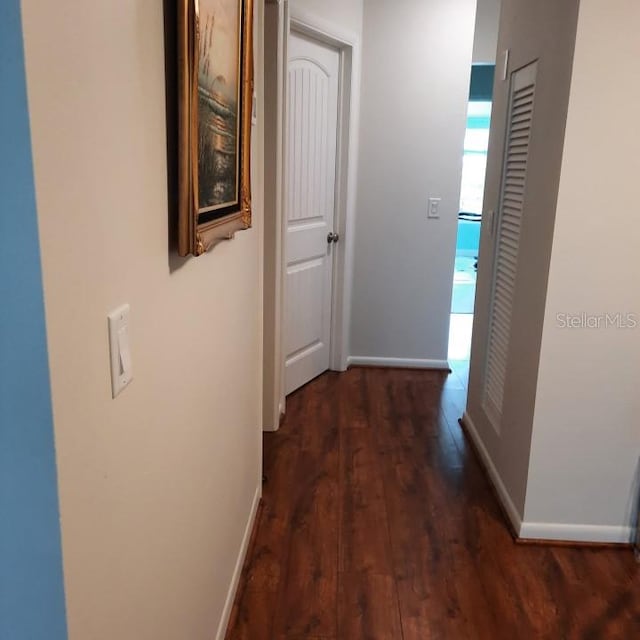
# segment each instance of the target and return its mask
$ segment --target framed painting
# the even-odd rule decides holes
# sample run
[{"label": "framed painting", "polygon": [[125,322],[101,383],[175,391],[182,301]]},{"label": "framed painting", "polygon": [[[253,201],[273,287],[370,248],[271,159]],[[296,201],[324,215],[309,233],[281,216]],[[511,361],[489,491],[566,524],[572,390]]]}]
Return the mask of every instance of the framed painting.
[{"label": "framed painting", "polygon": [[251,227],[250,160],[251,115],[253,92],[253,0],[178,0],[178,180],[179,186],[178,219],[178,250],[180,255],[201,255],[221,240],[234,238],[234,232]]}]

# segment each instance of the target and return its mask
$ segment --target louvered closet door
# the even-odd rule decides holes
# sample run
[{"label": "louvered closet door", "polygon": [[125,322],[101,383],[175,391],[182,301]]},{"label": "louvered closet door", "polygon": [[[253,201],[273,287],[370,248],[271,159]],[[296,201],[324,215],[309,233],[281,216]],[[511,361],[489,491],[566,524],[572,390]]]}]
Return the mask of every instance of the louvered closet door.
[{"label": "louvered closet door", "polygon": [[525,189],[529,148],[534,108],[537,63],[533,63],[513,73],[511,77],[508,120],[498,218],[496,228],[495,258],[491,304],[483,400],[484,410],[498,432],[501,424],[511,329],[512,313],[515,290],[522,219],[525,211]]}]

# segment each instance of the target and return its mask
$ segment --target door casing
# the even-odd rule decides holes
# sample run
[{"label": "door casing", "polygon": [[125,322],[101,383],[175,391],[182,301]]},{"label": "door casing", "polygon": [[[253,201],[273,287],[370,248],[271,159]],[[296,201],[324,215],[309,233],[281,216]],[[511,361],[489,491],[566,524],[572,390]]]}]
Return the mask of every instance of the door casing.
[{"label": "door casing", "polygon": [[286,214],[284,210],[287,190],[286,177],[287,147],[286,108],[289,32],[294,31],[337,49],[340,57],[340,75],[338,91],[338,125],[336,150],[335,229],[340,235],[340,241],[335,245],[332,290],[330,370],[344,371],[348,366],[351,301],[354,216],[356,193],[356,178],[357,136],[359,111],[360,41],[357,35],[305,11],[290,7],[288,2],[274,0],[266,4],[265,85],[272,88],[265,95],[266,125],[275,125],[265,141],[265,165],[272,163],[272,176],[265,176],[265,183],[272,179],[271,187],[265,191],[264,350],[263,429],[275,432],[285,411],[284,332]]}]

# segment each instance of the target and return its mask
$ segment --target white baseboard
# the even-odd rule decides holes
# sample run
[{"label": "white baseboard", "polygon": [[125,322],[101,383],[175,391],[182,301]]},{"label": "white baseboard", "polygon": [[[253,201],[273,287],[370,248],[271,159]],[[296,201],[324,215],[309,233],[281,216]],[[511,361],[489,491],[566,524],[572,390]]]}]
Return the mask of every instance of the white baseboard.
[{"label": "white baseboard", "polygon": [[273,418],[273,422],[268,424],[264,424],[262,430],[265,432],[276,432],[279,430],[281,422],[285,414],[285,410],[284,401],[279,401],[277,415]]},{"label": "white baseboard", "polygon": [[628,544],[633,541],[633,528],[628,526],[611,526],[550,523],[529,522],[523,521],[519,537],[524,540],[550,540],[574,542]]},{"label": "white baseboard", "polygon": [[633,539],[634,529],[629,526],[612,526],[532,522],[524,521],[512,501],[472,421],[466,412],[462,420],[466,430],[473,441],[478,452],[496,490],[503,506],[519,539],[525,541],[530,540],[567,542],[598,543],[629,544]]},{"label": "white baseboard", "polygon": [[398,368],[432,369],[443,370],[451,369],[447,360],[415,359],[360,356],[349,356],[348,361],[348,366],[364,366]]},{"label": "white baseboard", "polygon": [[251,509],[244,533],[239,553],[232,577],[222,615],[216,635],[216,640],[224,640],[232,611],[237,590],[253,529],[261,496],[261,483],[259,483],[254,496]]},{"label": "white baseboard", "polygon": [[513,502],[484,444],[481,439],[475,426],[469,415],[465,412],[462,419],[465,429],[471,438],[479,454],[483,464],[489,475],[504,509],[511,523],[516,535],[521,536],[522,521],[522,517]]},{"label": "white baseboard", "polygon": [[274,432],[278,431],[280,424],[281,414],[279,410],[278,410],[275,415],[271,415],[269,421],[263,424],[262,428],[263,432]]}]

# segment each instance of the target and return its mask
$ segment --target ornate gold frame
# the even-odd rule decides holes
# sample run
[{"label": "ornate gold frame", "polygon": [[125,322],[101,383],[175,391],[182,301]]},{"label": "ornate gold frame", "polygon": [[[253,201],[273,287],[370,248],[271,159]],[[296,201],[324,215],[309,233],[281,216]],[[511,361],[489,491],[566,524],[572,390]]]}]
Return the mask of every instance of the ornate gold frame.
[{"label": "ornate gold frame", "polygon": [[199,223],[198,198],[198,85],[199,19],[198,0],[178,0],[178,147],[179,151],[178,170],[178,251],[181,256],[191,255],[200,256],[220,241],[233,238],[236,231],[251,227],[250,159],[253,89],[253,0],[240,0],[242,12],[242,39],[240,69],[241,92],[239,149],[241,154],[239,172],[239,204],[237,210],[210,222]]}]

